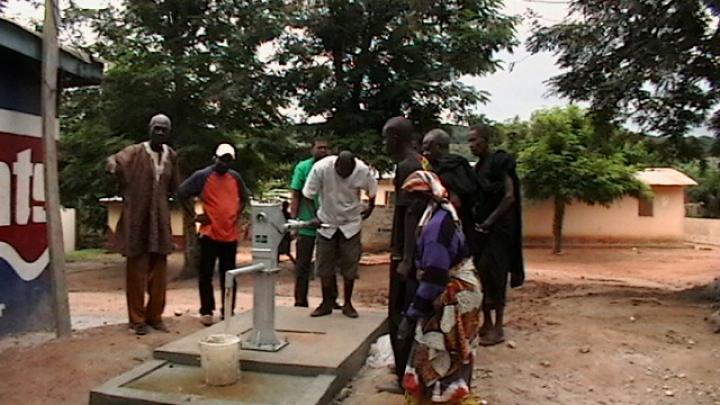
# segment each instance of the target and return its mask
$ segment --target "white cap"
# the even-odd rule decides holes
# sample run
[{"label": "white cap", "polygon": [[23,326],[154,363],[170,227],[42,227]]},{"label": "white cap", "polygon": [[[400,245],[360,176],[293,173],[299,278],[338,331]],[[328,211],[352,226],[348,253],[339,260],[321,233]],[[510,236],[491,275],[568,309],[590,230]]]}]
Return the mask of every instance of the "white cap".
[{"label": "white cap", "polygon": [[216,150],[215,155],[215,156],[220,157],[230,154],[233,159],[235,159],[235,148],[231,145],[227,143],[223,143],[219,145],[218,146]]}]

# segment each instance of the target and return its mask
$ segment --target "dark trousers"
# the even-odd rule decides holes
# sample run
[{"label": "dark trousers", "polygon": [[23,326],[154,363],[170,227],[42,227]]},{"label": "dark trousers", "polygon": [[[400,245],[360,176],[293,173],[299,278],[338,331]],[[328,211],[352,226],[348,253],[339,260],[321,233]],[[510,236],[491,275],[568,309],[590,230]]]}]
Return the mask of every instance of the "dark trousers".
[{"label": "dark trousers", "polygon": [[[225,280],[225,273],[229,270],[235,269],[236,263],[235,261],[237,248],[237,241],[231,242],[222,242],[213,240],[204,235],[199,238],[200,248],[200,264],[198,281],[201,305],[200,310],[200,315],[212,315],[215,308],[216,310],[213,286],[213,280],[216,260],[218,264],[220,280],[221,295],[222,299],[221,316],[223,316],[225,304],[224,300]],[[232,298],[232,309],[234,310],[236,302],[236,295],[237,285],[234,283]]]},{"label": "dark trousers", "polygon": [[[313,256],[316,244],[316,237],[310,236],[299,235],[296,240],[296,244],[295,281],[295,289],[294,293],[296,306],[308,306],[308,298],[309,282],[312,277],[313,271]],[[331,294],[333,301],[337,300],[338,294],[337,285],[334,281]]]},{"label": "dark trousers", "polygon": [[301,306],[308,306],[308,293],[309,283],[313,269],[312,262],[315,245],[315,236],[298,235],[296,242],[295,284],[294,296],[296,305]]},{"label": "dark trousers", "polygon": [[390,265],[388,315],[389,333],[395,361],[395,371],[400,380],[404,375],[409,358],[414,336],[412,334],[407,339],[401,340],[397,338],[399,326],[404,316],[405,312],[413,301],[417,287],[417,282],[412,274],[406,279],[400,276],[396,270],[400,262],[394,259]]}]

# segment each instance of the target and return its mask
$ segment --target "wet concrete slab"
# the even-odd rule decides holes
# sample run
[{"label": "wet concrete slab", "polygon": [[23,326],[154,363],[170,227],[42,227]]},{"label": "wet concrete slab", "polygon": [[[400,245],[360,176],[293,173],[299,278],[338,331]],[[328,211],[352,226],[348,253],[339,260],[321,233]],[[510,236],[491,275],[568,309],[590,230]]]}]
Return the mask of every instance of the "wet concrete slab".
[{"label": "wet concrete slab", "polygon": [[203,381],[203,372],[199,367],[175,364],[163,361],[156,360],[147,363],[107,383],[91,393],[90,403],[94,405],[137,404],[188,404],[227,405],[234,404],[279,405],[286,404],[309,405],[328,403],[334,394],[327,391],[337,377],[332,375],[304,376],[297,376],[247,371],[243,371],[237,384],[221,387],[207,386]]},{"label": "wet concrete slab", "polygon": [[[108,382],[90,393],[90,405],[143,404],[178,404],[199,403],[211,405],[248,404],[264,405],[285,404],[312,405],[329,403],[363,365],[371,343],[387,330],[385,312],[361,311],[358,319],[347,318],[338,311],[327,317],[311,318],[307,308],[276,307],[276,327],[278,335],[290,343],[278,352],[240,350],[240,367],[242,371],[240,383],[226,387],[207,387],[203,382],[198,342],[208,335],[225,333],[225,324],[219,323],[156,349],[152,360]],[[233,317],[229,332],[244,338],[251,332],[253,314],[249,311]]]},{"label": "wet concrete slab", "polygon": [[[277,352],[269,352],[242,350],[240,356],[243,369],[296,375],[337,374],[343,371],[358,354],[364,359],[370,344],[386,331],[386,313],[377,311],[360,311],[360,317],[355,319],[346,317],[336,310],[332,315],[314,318],[309,316],[310,310],[306,308],[288,307],[276,307],[276,329],[279,337],[288,341],[289,345]],[[200,357],[198,342],[208,335],[225,333],[225,324],[219,323],[161,347],[155,350],[154,355],[156,359],[168,360],[178,364],[199,365]],[[252,327],[252,313],[249,311],[233,317],[229,333],[240,336],[242,341],[250,332]]]}]

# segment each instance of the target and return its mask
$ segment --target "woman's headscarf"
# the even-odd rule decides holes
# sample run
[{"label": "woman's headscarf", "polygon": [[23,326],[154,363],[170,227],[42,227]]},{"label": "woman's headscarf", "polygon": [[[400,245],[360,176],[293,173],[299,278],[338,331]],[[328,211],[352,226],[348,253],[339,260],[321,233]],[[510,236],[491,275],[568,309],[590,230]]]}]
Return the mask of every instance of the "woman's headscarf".
[{"label": "woman's headscarf", "polygon": [[439,206],[448,211],[451,215],[454,221],[459,224],[460,222],[458,215],[455,209],[448,199],[448,192],[442,184],[439,178],[435,173],[429,171],[419,170],[410,174],[402,185],[402,189],[410,193],[417,192],[429,192],[433,196],[429,201],[423,214],[418,224],[419,228],[425,226],[430,220],[435,210]]}]

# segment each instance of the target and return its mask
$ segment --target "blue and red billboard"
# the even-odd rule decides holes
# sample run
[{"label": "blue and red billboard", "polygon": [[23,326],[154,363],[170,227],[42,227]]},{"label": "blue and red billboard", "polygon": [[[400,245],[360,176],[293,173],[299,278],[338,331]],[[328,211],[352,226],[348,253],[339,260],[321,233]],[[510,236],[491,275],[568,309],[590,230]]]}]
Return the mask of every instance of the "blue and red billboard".
[{"label": "blue and red billboard", "polygon": [[23,332],[55,329],[56,323],[53,307],[54,303],[51,273],[48,268],[49,260],[46,232],[46,220],[44,188],[44,174],[40,116],[29,113],[0,109],[0,336]]}]

